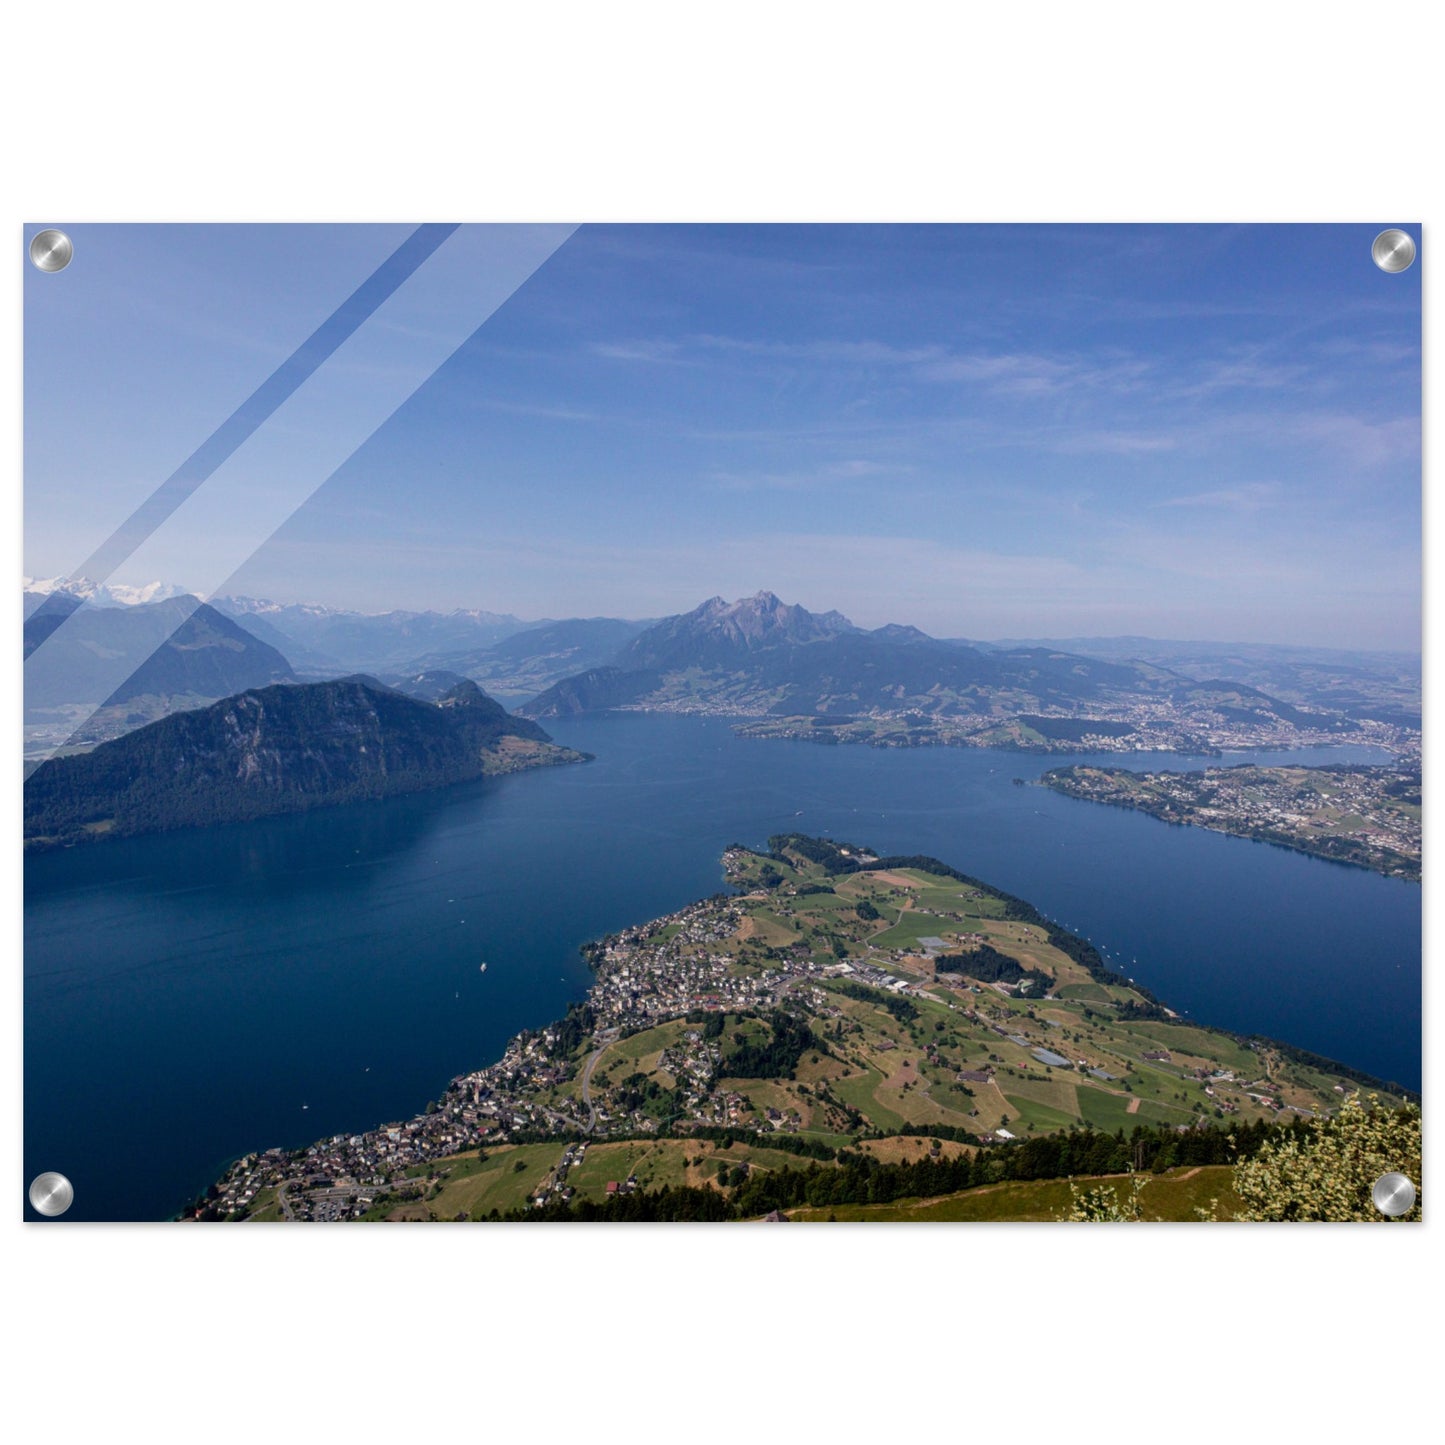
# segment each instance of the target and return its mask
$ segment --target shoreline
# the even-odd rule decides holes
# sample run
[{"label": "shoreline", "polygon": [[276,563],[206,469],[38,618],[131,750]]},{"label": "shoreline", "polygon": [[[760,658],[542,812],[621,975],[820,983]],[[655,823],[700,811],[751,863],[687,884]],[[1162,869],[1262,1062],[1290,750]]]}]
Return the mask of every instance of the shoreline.
[{"label": "shoreline", "polygon": [[[1215,767],[1183,772],[1145,772],[1123,768],[1067,766],[1046,771],[1036,785],[1077,801],[1136,811],[1170,826],[1187,826],[1276,847],[1324,861],[1414,883],[1422,883],[1419,831],[1410,834],[1407,819],[1394,818],[1394,837],[1406,848],[1390,847],[1373,837],[1291,833],[1285,823],[1303,821],[1305,813],[1284,814],[1285,800],[1276,803],[1273,815],[1257,820],[1245,814],[1216,814],[1219,786],[1241,781],[1250,773],[1256,792],[1272,784],[1282,793],[1287,772],[1378,782],[1390,777],[1407,786],[1412,776],[1418,797],[1419,774],[1397,764],[1375,765],[1326,764],[1311,768],[1305,765],[1263,766],[1246,762],[1225,769]],[[1381,797],[1352,798],[1358,818],[1386,831],[1390,822],[1377,815],[1384,804]],[[1157,790],[1164,784],[1172,785],[1176,793],[1162,796]],[[1406,827],[1406,836],[1398,838],[1400,827]]]}]

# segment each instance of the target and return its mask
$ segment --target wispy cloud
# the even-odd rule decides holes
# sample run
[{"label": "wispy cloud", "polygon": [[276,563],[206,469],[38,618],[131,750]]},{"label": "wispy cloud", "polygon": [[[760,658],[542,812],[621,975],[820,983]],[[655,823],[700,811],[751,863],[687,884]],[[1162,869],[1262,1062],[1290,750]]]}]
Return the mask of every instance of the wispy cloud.
[{"label": "wispy cloud", "polygon": [[1058,434],[1052,444],[1052,449],[1065,454],[1095,454],[1125,456],[1139,456],[1173,451],[1180,445],[1179,438],[1172,434],[1122,429],[1104,429],[1100,430],[1071,430]]},{"label": "wispy cloud", "polygon": [[698,361],[707,354],[745,358],[758,362],[825,367],[881,369],[903,372],[920,382],[969,384],[991,392],[1025,397],[1052,395],[1081,390],[1130,392],[1139,388],[1154,370],[1151,360],[1115,350],[1094,354],[999,350],[961,352],[940,343],[902,346],[871,338],[814,338],[802,341],[783,341],[698,333],[678,340],[649,339],[596,343],[593,352],[608,359],[645,362],[679,362],[687,355]]},{"label": "wispy cloud", "polygon": [[936,344],[906,347],[866,338],[817,338],[804,341],[778,341],[744,337],[705,334],[690,338],[692,344],[714,351],[790,361],[857,366],[914,366],[938,361],[947,357],[947,348]]},{"label": "wispy cloud", "polygon": [[684,362],[680,343],[674,341],[654,338],[622,341],[593,343],[589,349],[594,355],[608,360],[657,364],[676,364]]},{"label": "wispy cloud", "polygon": [[1160,500],[1154,503],[1154,507],[1171,508],[1201,508],[1248,514],[1278,504],[1281,499],[1281,489],[1276,482],[1253,482]]},{"label": "wispy cloud", "polygon": [[1229,391],[1260,392],[1298,386],[1310,376],[1310,368],[1298,362],[1273,361],[1257,355],[1203,360],[1192,367],[1193,375],[1186,374],[1169,388],[1169,395],[1180,399],[1197,400],[1210,398]]},{"label": "wispy cloud", "polygon": [[826,463],[815,467],[789,471],[714,471],[712,480],[724,490],[739,491],[776,490],[781,491],[804,491],[835,487],[855,481],[865,481],[873,485],[890,476],[903,475],[914,469],[906,464],[887,464],[863,458],[853,458]]},{"label": "wispy cloud", "polygon": [[1125,356],[1095,357],[1018,352],[958,354],[919,366],[919,375],[927,380],[973,384],[991,392],[1020,397],[1043,397],[1078,391],[1137,391],[1145,382],[1152,368],[1146,359]]},{"label": "wispy cloud", "polygon": [[1302,412],[1277,419],[1278,428],[1288,438],[1320,448],[1359,468],[1372,469],[1395,463],[1417,461],[1421,453],[1422,429],[1420,413],[1374,421],[1354,412]]},{"label": "wispy cloud", "polygon": [[597,422],[604,419],[599,412],[551,405],[523,403],[491,398],[481,398],[474,404],[481,409],[517,415],[581,423]]}]

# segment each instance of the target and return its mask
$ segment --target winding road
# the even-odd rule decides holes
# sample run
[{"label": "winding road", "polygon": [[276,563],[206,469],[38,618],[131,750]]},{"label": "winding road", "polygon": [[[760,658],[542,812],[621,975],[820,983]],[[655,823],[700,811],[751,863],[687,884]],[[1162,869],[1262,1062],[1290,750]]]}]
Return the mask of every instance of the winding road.
[{"label": "winding road", "polygon": [[592,1101],[590,1085],[593,1073],[602,1055],[610,1044],[610,1040],[594,1051],[588,1058],[583,1070],[581,1082],[581,1093],[582,1101],[588,1112],[587,1122],[583,1125],[583,1132],[590,1134],[593,1130],[596,1122],[597,1110]]}]

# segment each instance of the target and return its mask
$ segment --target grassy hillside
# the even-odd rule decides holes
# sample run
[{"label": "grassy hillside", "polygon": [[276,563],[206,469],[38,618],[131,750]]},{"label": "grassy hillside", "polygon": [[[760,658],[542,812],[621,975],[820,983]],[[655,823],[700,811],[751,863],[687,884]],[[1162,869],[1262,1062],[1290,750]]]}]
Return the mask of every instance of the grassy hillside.
[{"label": "grassy hillside", "polygon": [[[801,1208],[788,1215],[792,1221],[881,1222],[1056,1222],[1067,1216],[1072,1200],[1071,1185],[1080,1191],[1102,1185],[1112,1190],[1122,1206],[1131,1198],[1129,1176],[1084,1176],[1074,1179],[1002,1183],[932,1199],[898,1201],[883,1205],[838,1205],[827,1209]],[[1224,1222],[1238,1205],[1228,1166],[1196,1166],[1172,1170],[1146,1180],[1140,1201],[1145,1221],[1188,1222],[1198,1219],[1199,1209]]]}]

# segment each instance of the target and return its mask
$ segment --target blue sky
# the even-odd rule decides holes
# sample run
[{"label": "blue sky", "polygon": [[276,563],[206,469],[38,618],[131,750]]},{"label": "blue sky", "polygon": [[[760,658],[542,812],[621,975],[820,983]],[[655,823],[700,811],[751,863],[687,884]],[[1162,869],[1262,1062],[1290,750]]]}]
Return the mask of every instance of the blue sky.
[{"label": "blue sky", "polygon": [[[1418,649],[1420,633],[1420,272],[1385,276],[1368,259],[1374,225],[1266,227],[582,227],[247,563],[227,590],[367,609],[479,607],[526,616],[659,615],[766,587],[817,610],[837,607],[863,625],[910,621],[939,636],[1141,635]],[[77,259],[65,273],[26,275],[26,572],[46,576],[70,571],[407,235],[408,227],[73,227]],[[208,587],[204,538],[164,547],[150,551],[182,586]]]}]

